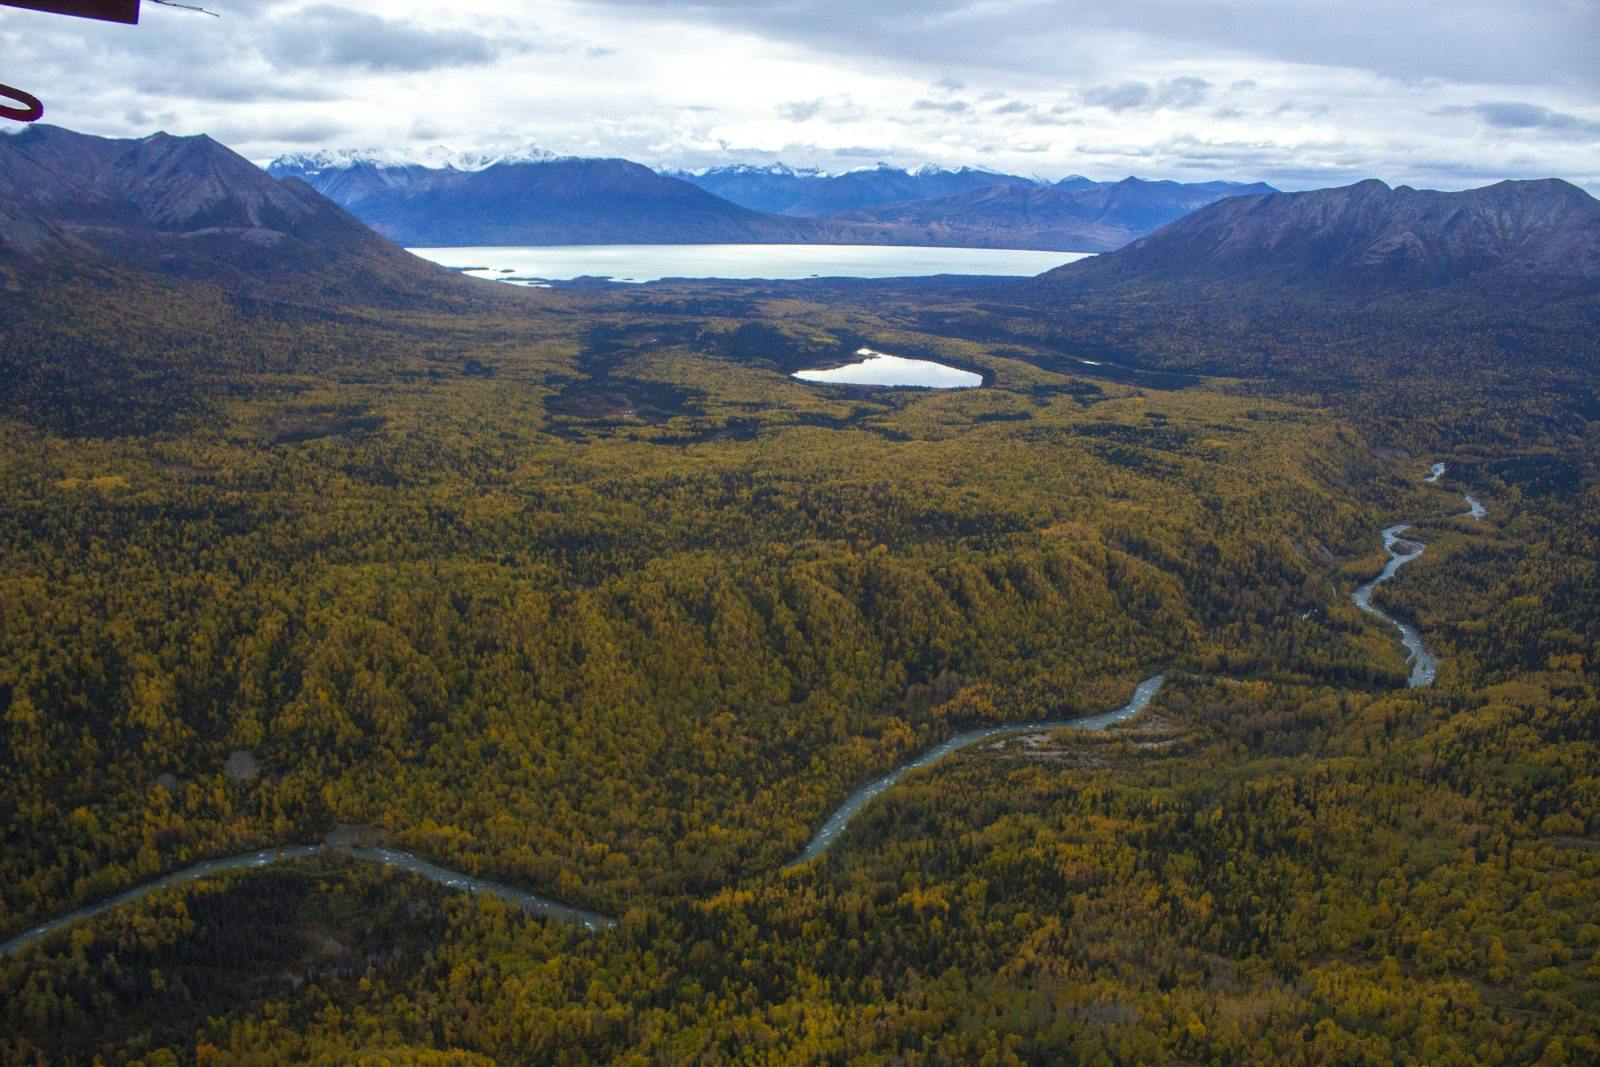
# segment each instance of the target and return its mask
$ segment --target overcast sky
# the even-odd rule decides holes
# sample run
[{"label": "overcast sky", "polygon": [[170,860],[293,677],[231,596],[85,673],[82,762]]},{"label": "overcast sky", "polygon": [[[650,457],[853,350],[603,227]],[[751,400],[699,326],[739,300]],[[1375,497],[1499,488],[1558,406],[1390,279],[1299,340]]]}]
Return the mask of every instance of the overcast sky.
[{"label": "overcast sky", "polygon": [[220,19],[147,5],[142,26],[133,29],[0,8],[0,79],[43,96],[49,122],[108,136],[206,132],[258,161],[282,152],[355,145],[499,150],[531,143],[561,153],[619,155],[658,166],[777,160],[835,170],[876,162],[966,164],[1044,176],[1234,178],[1305,189],[1373,176],[1394,182],[1453,189],[1508,177],[1562,176],[1600,192],[1600,0],[802,0],[202,0]]}]

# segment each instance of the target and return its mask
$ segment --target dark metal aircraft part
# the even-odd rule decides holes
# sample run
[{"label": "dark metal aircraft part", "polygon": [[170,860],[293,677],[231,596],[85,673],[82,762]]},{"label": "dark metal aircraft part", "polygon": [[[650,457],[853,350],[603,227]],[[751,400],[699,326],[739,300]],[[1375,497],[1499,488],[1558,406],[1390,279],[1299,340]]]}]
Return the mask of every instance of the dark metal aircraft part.
[{"label": "dark metal aircraft part", "polygon": [[140,0],[0,0],[0,5],[64,15],[130,24],[136,24],[139,19]]},{"label": "dark metal aircraft part", "polygon": [[[141,0],[0,0],[0,6],[127,24],[138,24]],[[0,119],[32,123],[42,118],[44,111],[41,101],[30,93],[8,86],[0,85]]]},{"label": "dark metal aircraft part", "polygon": [[22,90],[0,84],[0,100],[7,99],[15,102],[15,106],[0,102],[0,117],[23,122],[34,122],[43,116],[44,111],[42,103],[37,98]]}]

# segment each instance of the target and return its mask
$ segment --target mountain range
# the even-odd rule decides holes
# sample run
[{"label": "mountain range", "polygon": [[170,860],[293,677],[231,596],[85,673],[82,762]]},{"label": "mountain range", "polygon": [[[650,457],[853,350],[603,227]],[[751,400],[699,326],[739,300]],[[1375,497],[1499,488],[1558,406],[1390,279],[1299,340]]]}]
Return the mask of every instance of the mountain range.
[{"label": "mountain range", "polygon": [[[1109,236],[1113,225],[1156,229],[1121,249],[1057,269],[1024,284],[1055,299],[1160,289],[1194,293],[1219,286],[1260,292],[1397,292],[1465,286],[1481,292],[1528,283],[1559,289],[1593,288],[1600,279],[1600,201],[1562,180],[1512,181],[1460,192],[1420,190],[1369,180],[1342,188],[1225,196],[1165,224],[1163,218],[1202,198],[1240,191],[1228,182],[1195,187],[1163,182],[1088,183],[1080,179],[1054,186],[1001,184],[897,207],[850,212],[861,227],[921,224],[928,239],[942,239],[955,226],[928,213],[951,199],[1014,221],[1012,233],[1023,232],[1029,206],[1040,201]],[[256,292],[278,290],[423,294],[469,283],[408,254],[293,174],[273,177],[209,137],[157,134],[137,140],[106,139],[39,124],[0,139],[0,283],[16,290],[20,274],[38,266],[89,262],[148,270]],[[541,232],[599,240],[585,219],[594,211],[611,211],[609,240],[645,227],[660,214],[700,212],[700,227],[740,224],[775,241],[785,225],[845,232],[838,215],[813,220],[753,211],[626,161],[520,157],[432,165],[339,160],[313,175],[326,186],[332,179],[368,216],[386,217],[394,190],[412,190],[403,202],[462,213],[484,204],[493,209],[471,234],[491,238],[495,227],[527,227],[518,212],[537,210]]]},{"label": "mountain range", "polygon": [[1034,186],[1037,181],[968,167],[953,170],[927,165],[908,170],[882,163],[841,173],[829,173],[813,168],[796,169],[777,163],[766,165],[743,164],[687,170],[665,170],[662,174],[683,180],[741,206],[762,211],[802,217],[817,217],[892,203],[934,199],[997,186]]},{"label": "mountain range", "polygon": [[1189,185],[1168,181],[1147,181],[1131,177],[1118,182],[1094,183],[1082,178],[1067,185],[1002,183],[938,198],[884,204],[829,216],[838,223],[876,224],[893,230],[906,243],[1076,251],[1108,251],[1220,199],[1275,191],[1269,185],[1220,182]]},{"label": "mountain range", "polygon": [[1555,286],[1588,285],[1600,279],[1600,201],[1562,179],[1505,182],[1458,192],[1394,188],[1371,178],[1348,187],[1234,197],[1207,206],[1113,252],[1051,271],[1037,280],[1040,286],[1083,291],[1216,285],[1307,291],[1401,291],[1464,285],[1479,289],[1529,280]]},{"label": "mountain range", "polygon": [[409,159],[378,153],[351,151],[277,158],[266,168],[273,177],[302,179],[393,240],[410,246],[439,246],[723,242],[786,243],[819,239],[815,225],[738,206],[686,182],[662,176],[639,164],[616,158],[557,157],[531,152],[476,161],[457,158]]},{"label": "mountain range", "polygon": [[871,167],[836,175],[773,164],[658,173],[626,160],[552,156],[537,152],[465,159],[440,152],[413,158],[380,151],[341,150],[275,159],[267,169],[273,176],[301,178],[387,236],[406,246],[438,246],[642,243],[804,243],[942,245],[1077,251],[1108,251],[1200,206],[1234,194],[1271,191],[1261,184],[1148,182],[1134,178],[1102,183],[1075,176],[1056,184],[973,169]]},{"label": "mountain range", "polygon": [[235,281],[257,293],[265,287],[350,294],[435,292],[456,282],[453,274],[411,256],[297,178],[273,179],[247,160],[207,136],[175,137],[162,133],[131,140],[100,138],[38,123],[17,134],[0,137],[0,285],[30,269],[71,264],[137,268],[224,285]]}]

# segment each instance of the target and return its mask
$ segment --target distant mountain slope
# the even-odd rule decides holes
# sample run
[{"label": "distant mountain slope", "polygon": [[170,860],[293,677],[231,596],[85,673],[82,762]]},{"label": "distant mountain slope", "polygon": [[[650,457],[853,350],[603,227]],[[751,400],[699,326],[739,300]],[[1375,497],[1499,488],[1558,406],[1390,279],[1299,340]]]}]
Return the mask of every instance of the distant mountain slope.
[{"label": "distant mountain slope", "polygon": [[689,171],[664,172],[744,207],[801,217],[815,217],[891,203],[937,198],[994,186],[1030,186],[1038,184],[1029,179],[967,167],[951,170],[930,166],[907,170],[883,164],[834,175],[814,169],[793,169],[780,163],[764,166],[743,164]]},{"label": "distant mountain slope", "polygon": [[1458,193],[1390,187],[1375,179],[1340,188],[1231,198],[1206,207],[1111,254],[1053,271],[1039,279],[1039,286],[1088,290],[1133,285],[1217,283],[1380,290],[1416,289],[1497,278],[1600,282],[1600,202],[1566,181],[1509,181]]},{"label": "distant mountain slope", "polygon": [[1094,187],[1103,184],[1082,175],[1074,174],[1063,178],[1053,184],[1057,187],[1066,190],[1077,190]]},{"label": "distant mountain slope", "polygon": [[439,148],[415,152],[403,152],[374,148],[335,149],[279,157],[268,166],[268,173],[276,177],[299,177],[337,203],[348,208],[369,199],[428,184],[443,171],[478,172],[494,164],[542,162],[556,159],[553,153],[530,147],[511,153],[491,154],[458,153]]},{"label": "distant mountain slope", "polygon": [[901,231],[903,240],[913,236],[935,243],[1075,251],[1105,251],[1119,247],[1202,206],[1232,196],[1271,192],[1271,186],[1217,182],[1189,185],[1168,181],[1146,181],[1131,177],[1115,183],[1095,183],[1076,177],[1057,185],[1023,184],[997,185],[939,198],[887,205],[830,216],[828,222],[880,224]]},{"label": "distant mountain slope", "polygon": [[1079,190],[1073,195],[1101,221],[1113,222],[1134,234],[1142,235],[1166,225],[1200,208],[1227,198],[1277,192],[1272,186],[1259,182],[1247,184],[1229,181],[1215,181],[1187,184],[1164,180],[1151,181],[1130,177],[1116,182],[1102,183],[1094,190]]},{"label": "distant mountain slope", "polygon": [[268,172],[279,176],[296,175],[340,202],[377,231],[405,245],[527,245],[601,243],[644,243],[799,242],[816,239],[818,231],[809,223],[743,208],[685,182],[622,159],[562,158],[496,160],[478,169],[408,163],[393,165],[354,156],[336,165],[310,166],[295,158],[275,160]]},{"label": "distant mountain slope", "polygon": [[508,157],[460,157],[439,150],[419,156],[380,151],[337,150],[277,159],[267,168],[275,177],[300,177],[381,233],[405,245],[426,246],[648,243],[866,243],[1094,251],[1114,248],[1225,195],[1270,191],[1270,186],[1217,182],[1192,185],[1132,178],[1104,183],[1074,176],[1055,185],[972,168],[904,170],[886,165],[838,174],[773,165],[745,165],[659,173],[623,159],[556,157],[535,151]]},{"label": "distant mountain slope", "polygon": [[101,138],[37,124],[16,135],[0,137],[0,270],[11,272],[66,261],[89,260],[215,282],[248,281],[251,287],[322,286],[348,290],[398,285],[413,289],[449,284],[451,275],[402,251],[299,180],[275,180],[232,151],[205,136],[179,137],[159,133],[136,141]]}]

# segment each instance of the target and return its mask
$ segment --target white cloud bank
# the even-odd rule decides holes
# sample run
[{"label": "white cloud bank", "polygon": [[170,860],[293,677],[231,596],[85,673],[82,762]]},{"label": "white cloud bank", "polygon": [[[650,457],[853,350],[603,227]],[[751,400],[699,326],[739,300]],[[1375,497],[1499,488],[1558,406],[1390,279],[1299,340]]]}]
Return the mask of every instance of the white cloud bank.
[{"label": "white cloud bank", "polygon": [[254,158],[344,144],[500,150],[533,142],[559,153],[619,155],[662,166],[774,160],[837,169],[873,162],[965,164],[1043,175],[1264,179],[1289,188],[1336,184],[1368,176],[1451,189],[1504,177],[1562,176],[1600,190],[1600,5],[1590,0],[1462,0],[1270,2],[1266,0],[1124,0],[1115,5],[1079,0],[548,0],[528,4],[478,0],[208,0],[220,20],[149,6],[140,28],[109,26],[7,9],[0,13],[0,79],[45,97],[48,121],[108,136],[206,132]]}]

